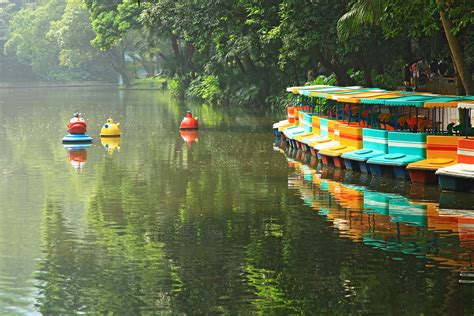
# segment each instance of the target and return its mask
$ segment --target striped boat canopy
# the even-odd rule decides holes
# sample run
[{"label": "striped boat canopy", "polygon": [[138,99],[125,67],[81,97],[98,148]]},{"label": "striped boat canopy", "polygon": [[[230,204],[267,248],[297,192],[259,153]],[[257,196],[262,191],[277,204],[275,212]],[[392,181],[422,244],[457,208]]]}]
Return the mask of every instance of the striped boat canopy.
[{"label": "striped boat canopy", "polygon": [[389,91],[377,88],[367,88],[356,86],[343,87],[327,85],[312,85],[314,86],[291,87],[285,89],[289,92],[296,94],[318,98],[333,100],[345,103],[355,103],[394,106],[410,106],[430,108],[454,108],[461,107],[460,104],[466,108],[474,108],[474,96],[460,96],[442,95],[426,93],[399,91]]},{"label": "striped boat canopy", "polygon": [[474,109],[474,101],[470,102],[459,102],[457,106],[457,108],[466,109],[472,109],[470,110]]}]

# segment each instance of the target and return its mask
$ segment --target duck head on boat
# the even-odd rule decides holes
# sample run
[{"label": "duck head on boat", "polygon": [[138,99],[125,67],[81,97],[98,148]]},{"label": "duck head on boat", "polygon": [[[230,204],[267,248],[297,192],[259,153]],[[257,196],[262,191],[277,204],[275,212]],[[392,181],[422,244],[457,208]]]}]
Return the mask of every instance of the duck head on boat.
[{"label": "duck head on boat", "polygon": [[87,129],[87,124],[84,118],[82,118],[80,113],[75,113],[71,119],[70,120],[67,126],[68,128],[68,132],[71,134],[85,134]]}]

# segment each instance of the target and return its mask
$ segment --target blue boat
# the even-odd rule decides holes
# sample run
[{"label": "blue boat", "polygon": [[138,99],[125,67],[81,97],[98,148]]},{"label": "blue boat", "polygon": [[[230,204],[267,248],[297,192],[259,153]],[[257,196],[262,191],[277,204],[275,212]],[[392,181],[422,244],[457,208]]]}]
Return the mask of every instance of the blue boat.
[{"label": "blue boat", "polygon": [[62,140],[63,144],[70,143],[72,144],[77,143],[91,143],[93,140],[94,139],[87,134],[67,134]]}]

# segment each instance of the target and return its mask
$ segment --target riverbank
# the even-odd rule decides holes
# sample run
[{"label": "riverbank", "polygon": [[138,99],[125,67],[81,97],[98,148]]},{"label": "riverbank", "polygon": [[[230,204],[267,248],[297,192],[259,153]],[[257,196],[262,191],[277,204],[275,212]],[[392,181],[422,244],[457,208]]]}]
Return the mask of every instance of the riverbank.
[{"label": "riverbank", "polygon": [[36,82],[14,83],[0,83],[0,89],[12,89],[35,88],[66,88],[87,87],[116,87],[119,85],[112,83],[92,81],[80,82],[75,82],[69,81],[67,82]]},{"label": "riverbank", "polygon": [[161,77],[156,77],[152,78],[148,78],[138,79],[134,80],[131,84],[126,86],[122,85],[119,85],[119,89],[122,90],[165,90],[167,87],[167,78]]}]

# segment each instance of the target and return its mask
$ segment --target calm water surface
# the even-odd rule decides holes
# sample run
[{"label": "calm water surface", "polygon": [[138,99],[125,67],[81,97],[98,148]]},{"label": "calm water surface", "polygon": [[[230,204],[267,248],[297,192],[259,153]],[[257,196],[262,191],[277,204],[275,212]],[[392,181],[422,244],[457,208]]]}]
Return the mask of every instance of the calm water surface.
[{"label": "calm water surface", "polygon": [[[178,104],[161,93],[84,89],[0,90],[0,314],[140,314],[223,314],[381,313],[474,314],[474,210],[458,210],[473,208],[472,196],[440,193],[436,188],[414,187],[401,183],[365,178],[353,173],[313,168],[304,157],[272,147],[271,124],[278,118],[261,112]],[[97,137],[91,147],[72,150],[61,145],[66,123],[75,111],[83,112],[89,123],[89,133],[95,137],[110,114],[122,124],[123,136],[120,141],[109,140],[102,144]],[[178,133],[178,126],[184,110],[190,108],[199,116],[203,127],[197,135]]]}]

